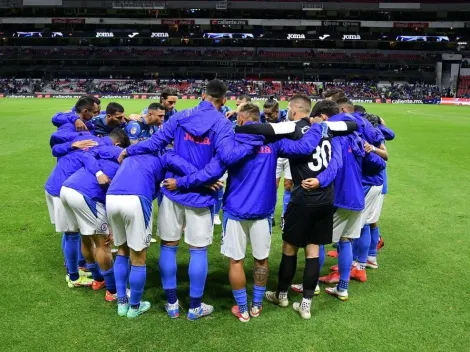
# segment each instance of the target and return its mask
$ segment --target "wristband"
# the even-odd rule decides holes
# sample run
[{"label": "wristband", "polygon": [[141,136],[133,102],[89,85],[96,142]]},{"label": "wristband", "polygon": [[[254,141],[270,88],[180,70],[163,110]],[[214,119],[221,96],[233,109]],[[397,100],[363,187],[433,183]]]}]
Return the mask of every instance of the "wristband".
[{"label": "wristband", "polygon": [[375,153],[376,152],[376,148],[374,145],[372,151],[373,152]]},{"label": "wristband", "polygon": [[95,175],[97,177],[99,177],[104,174],[102,171],[98,171]]}]

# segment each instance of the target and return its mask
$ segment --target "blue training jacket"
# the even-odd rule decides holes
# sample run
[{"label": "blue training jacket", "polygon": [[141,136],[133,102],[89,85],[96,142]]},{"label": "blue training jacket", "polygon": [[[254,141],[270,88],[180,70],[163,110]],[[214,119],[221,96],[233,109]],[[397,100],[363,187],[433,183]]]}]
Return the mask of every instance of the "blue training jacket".
[{"label": "blue training jacket", "polygon": [[110,145],[103,146],[99,146],[92,149],[87,154],[92,157],[84,158],[84,167],[81,168],[72,175],[64,182],[63,186],[73,189],[77,191],[94,202],[105,204],[106,191],[106,187],[99,184],[96,175],[97,171],[101,171],[112,179],[115,175],[119,167],[118,158],[123,149],[119,147]]},{"label": "blue training jacket", "polygon": [[[85,159],[89,160],[90,154],[86,151],[78,150],[74,150],[70,147],[67,152],[63,154],[63,156],[59,158],[57,163],[45,184],[45,190],[50,194],[57,197],[60,196],[60,190],[64,182],[73,174],[81,168],[85,166]],[[110,138],[106,137],[104,138],[100,138],[90,135],[82,135],[76,137],[73,141],[85,140],[89,139],[94,140],[100,145],[112,146],[112,142]],[[56,145],[55,147],[63,146],[61,145]]]},{"label": "blue training jacket", "polygon": [[[394,131],[387,127],[381,124],[382,125],[378,125],[378,127],[384,136],[384,137],[386,141],[390,141],[394,139],[395,135]],[[382,194],[387,194],[388,192],[388,180],[386,168],[382,171],[383,179],[383,187]]]},{"label": "blue training jacket", "polygon": [[[210,102],[202,101],[199,105],[191,109],[184,110],[175,114],[165,124],[164,128],[154,133],[150,139],[140,142],[126,149],[129,156],[141,154],[150,154],[160,151],[170,143],[174,142],[174,150],[176,154],[192,164],[199,170],[204,169],[217,154],[219,159],[224,165],[228,166],[241,159],[246,153],[253,152],[255,146],[263,144],[263,138],[259,137],[250,144],[238,144],[234,137],[232,123],[219,112],[215,108]],[[170,199],[183,205],[201,208],[214,205],[217,200],[217,193],[200,186],[197,192],[191,191],[187,192],[179,189],[173,192],[162,188],[162,192]],[[224,173],[217,174],[213,167],[213,181],[219,179]],[[172,172],[168,171],[166,178],[175,177]]]}]

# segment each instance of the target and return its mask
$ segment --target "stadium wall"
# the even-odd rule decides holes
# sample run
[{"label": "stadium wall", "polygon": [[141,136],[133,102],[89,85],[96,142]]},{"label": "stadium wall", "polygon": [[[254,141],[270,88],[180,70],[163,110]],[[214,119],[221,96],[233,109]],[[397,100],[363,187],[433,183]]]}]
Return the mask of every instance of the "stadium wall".
[{"label": "stadium wall", "polygon": [[[380,103],[393,104],[435,104],[458,105],[470,105],[470,99],[456,98],[411,99],[397,99],[369,98],[366,97],[362,98],[355,98],[349,99],[356,104],[373,103],[382,104]],[[68,98],[78,99],[87,93],[78,94],[42,93],[28,94],[0,94],[0,98],[9,98],[13,99],[18,98],[58,99],[70,99]],[[160,100],[160,94],[134,93],[136,94],[93,94],[95,97],[103,99],[131,99],[154,100]],[[178,99],[200,99],[200,95],[179,95]],[[270,96],[253,96],[251,100],[258,101],[263,101],[270,98]],[[281,96],[277,97],[280,101],[287,101],[290,96]],[[238,96],[230,95],[226,97],[229,100],[236,100]],[[314,102],[322,100],[322,98],[317,96],[311,97]]]}]

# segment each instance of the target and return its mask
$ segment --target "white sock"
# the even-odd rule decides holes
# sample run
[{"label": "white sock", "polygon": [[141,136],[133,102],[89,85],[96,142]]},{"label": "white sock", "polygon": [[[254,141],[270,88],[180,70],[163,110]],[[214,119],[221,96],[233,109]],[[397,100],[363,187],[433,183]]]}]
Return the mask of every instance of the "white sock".
[{"label": "white sock", "polygon": [[310,299],[303,298],[301,304],[301,309],[306,311],[310,311],[311,305],[312,300]]}]

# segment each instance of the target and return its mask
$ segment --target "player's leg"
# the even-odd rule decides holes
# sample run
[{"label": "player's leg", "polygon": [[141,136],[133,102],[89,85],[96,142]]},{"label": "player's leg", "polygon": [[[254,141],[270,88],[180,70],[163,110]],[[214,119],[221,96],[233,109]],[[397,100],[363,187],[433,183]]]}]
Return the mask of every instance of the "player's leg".
[{"label": "player's leg", "polygon": [[127,314],[127,318],[135,318],[149,310],[151,306],[150,302],[141,300],[146,282],[146,259],[147,249],[150,244],[151,235],[149,235],[147,240],[146,247],[139,251],[133,250],[131,244],[130,255],[131,266],[129,280],[130,289],[129,310]]},{"label": "player's leg", "polygon": [[229,258],[229,280],[236,305],[232,307],[232,314],[236,316],[241,322],[247,322],[251,319],[248,310],[248,306],[246,286],[246,277],[244,269],[244,261],[246,249],[247,238],[249,234],[249,225],[250,221],[239,221],[228,218],[228,214],[225,213],[223,220],[223,231],[221,245],[221,253],[225,256]]},{"label": "player's leg", "polygon": [[261,220],[252,221],[249,234],[250,234],[250,239],[254,261],[253,277],[254,281],[253,292],[253,299],[250,314],[253,317],[259,317],[262,310],[262,303],[265,293],[269,270],[268,261],[268,257],[270,252],[271,242],[272,227],[269,219],[263,219]]},{"label": "player's leg", "polygon": [[[367,268],[378,269],[377,254],[380,238],[380,233],[378,223],[381,213],[383,205],[384,199],[384,194],[380,193],[379,200],[371,221],[373,221],[370,226],[371,232],[371,243],[369,249],[367,261]],[[383,246],[383,239],[382,244]]]},{"label": "player's leg", "polygon": [[299,313],[303,319],[310,319],[311,315],[310,311],[311,307],[311,302],[315,292],[315,288],[318,282],[319,277],[320,273],[319,252],[319,245],[310,244],[305,247],[305,260],[306,262],[303,275],[303,297],[301,303],[295,302],[293,305],[293,309],[299,312]]},{"label": "player's leg", "polygon": [[298,248],[306,246],[306,238],[305,234],[310,230],[312,221],[307,210],[303,207],[290,203],[286,211],[283,227],[283,252],[278,275],[278,287],[276,292],[266,291],[265,298],[269,301],[274,303],[282,307],[287,307],[289,302],[287,292],[292,280],[295,275],[297,263],[297,254]]},{"label": "player's leg", "polygon": [[369,249],[368,254],[366,267],[373,269],[378,269],[377,254],[378,250],[378,246],[380,238],[380,233],[379,229],[378,222],[370,224],[371,238],[371,240]]},{"label": "player's leg", "polygon": [[355,245],[357,253],[357,264],[351,271],[351,278],[358,281],[363,282],[367,281],[366,268],[367,262],[367,258],[370,246],[371,239],[370,224],[374,222],[376,209],[380,200],[380,195],[382,190],[382,186],[372,186],[365,196],[365,207],[362,216],[362,221],[364,225],[361,231],[360,237],[356,241]]},{"label": "player's leg", "polygon": [[220,188],[217,192],[217,202],[214,206],[214,225],[221,225],[220,215],[219,214],[222,207],[223,196],[224,192],[224,188]]},{"label": "player's leg", "polygon": [[79,225],[75,215],[71,206],[76,196],[70,189],[63,187],[61,191],[61,198],[55,197],[54,201],[54,208],[56,231],[63,232],[65,236],[64,251],[68,273],[66,280],[69,288],[87,286],[91,286],[94,281],[85,275],[81,275],[78,266],[80,247],[80,243]]},{"label": "player's leg", "polygon": [[213,233],[213,221],[211,208],[195,208],[186,206],[184,210],[184,216],[186,220],[185,241],[190,247],[190,259],[188,271],[190,283],[190,308],[187,316],[191,321],[213,313],[213,307],[202,302],[208,270],[208,266],[207,247],[212,243]]},{"label": "player's leg", "polygon": [[161,239],[159,265],[162,284],[164,290],[167,298],[166,309],[170,318],[177,318],[179,315],[179,304],[176,291],[177,285],[177,270],[176,257],[179,243],[185,223],[183,207],[164,196],[159,207],[158,218],[158,234]]}]

